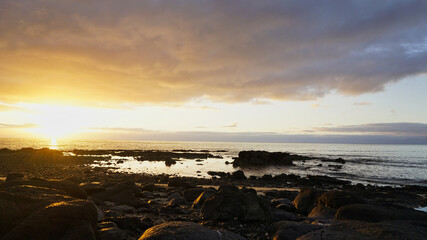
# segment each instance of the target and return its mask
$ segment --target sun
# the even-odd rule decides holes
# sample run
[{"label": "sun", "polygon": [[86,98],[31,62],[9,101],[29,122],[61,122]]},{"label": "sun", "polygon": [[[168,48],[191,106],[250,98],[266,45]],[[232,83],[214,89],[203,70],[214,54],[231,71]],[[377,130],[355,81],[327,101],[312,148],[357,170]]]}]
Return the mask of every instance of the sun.
[{"label": "sun", "polygon": [[34,120],[37,126],[31,130],[44,138],[50,139],[51,141],[56,143],[56,140],[66,138],[83,130],[87,125],[87,115],[78,108],[74,107],[58,106],[44,105],[40,105],[36,107],[37,114]]}]

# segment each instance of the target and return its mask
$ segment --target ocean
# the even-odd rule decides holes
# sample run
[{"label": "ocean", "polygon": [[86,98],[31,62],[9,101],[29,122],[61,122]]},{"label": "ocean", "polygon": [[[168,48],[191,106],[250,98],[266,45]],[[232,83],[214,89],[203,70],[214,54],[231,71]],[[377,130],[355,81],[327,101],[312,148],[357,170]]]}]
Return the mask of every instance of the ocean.
[{"label": "ocean", "polygon": [[[177,142],[135,141],[87,141],[73,140],[53,142],[44,140],[30,139],[0,139],[0,148],[18,149],[26,147],[39,148],[46,147],[66,151],[77,149],[94,150],[108,149],[121,150],[161,150],[168,151],[180,149],[189,150],[209,150],[215,155],[219,155],[223,158],[209,158],[203,161],[191,159],[179,159],[178,163],[167,167],[164,162],[138,161],[130,157],[111,156],[112,161],[125,160],[120,164],[114,164],[114,171],[137,173],[151,173],[156,174],[161,173],[172,174],[182,176],[209,177],[207,171],[218,171],[231,172],[239,170],[226,162],[232,162],[241,150],[258,150],[288,152],[318,158],[324,157],[331,158],[343,158],[346,162],[340,170],[335,163],[328,163],[317,160],[298,162],[295,166],[258,168],[254,169],[243,169],[246,176],[261,176],[265,174],[277,175],[283,173],[288,174],[292,173],[300,176],[313,175],[324,175],[352,181],[354,183],[395,186],[400,185],[416,185],[427,186],[427,145],[397,145],[363,144],[331,144],[309,143],[254,143],[220,142]],[[93,166],[107,167],[106,162],[100,161]]]}]

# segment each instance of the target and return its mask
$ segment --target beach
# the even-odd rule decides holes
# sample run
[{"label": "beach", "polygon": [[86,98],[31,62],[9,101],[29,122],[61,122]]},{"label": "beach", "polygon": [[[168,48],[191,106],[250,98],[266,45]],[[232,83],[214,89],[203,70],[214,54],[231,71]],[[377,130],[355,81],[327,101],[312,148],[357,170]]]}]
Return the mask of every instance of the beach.
[{"label": "beach", "polygon": [[[350,235],[355,239],[423,239],[426,232],[427,213],[416,210],[427,206],[426,187],[420,185],[384,186],[356,183],[328,176],[314,175],[299,176],[294,174],[265,174],[261,176],[246,176],[244,169],[271,166],[292,166],[301,161],[310,162],[310,157],[282,152],[252,151],[241,151],[231,164],[243,169],[232,172],[211,171],[209,177],[190,177],[162,174],[132,173],[117,171],[117,165],[127,160],[104,158],[111,152],[128,157],[132,155],[142,161],[155,161],[164,164],[179,164],[179,159],[205,159],[217,156],[220,151],[200,151],[192,149],[178,149],[174,151],[134,150],[76,150],[64,152],[58,150],[25,148],[17,150],[1,149],[0,154],[0,192],[2,215],[0,239],[24,239],[30,235],[45,239],[64,239],[68,237],[83,239],[164,239],[160,236],[181,234],[189,239],[339,239]],[[322,163],[347,164],[344,159],[324,158]],[[62,219],[59,224],[51,227],[48,218]],[[100,167],[99,161],[111,162]]]}]

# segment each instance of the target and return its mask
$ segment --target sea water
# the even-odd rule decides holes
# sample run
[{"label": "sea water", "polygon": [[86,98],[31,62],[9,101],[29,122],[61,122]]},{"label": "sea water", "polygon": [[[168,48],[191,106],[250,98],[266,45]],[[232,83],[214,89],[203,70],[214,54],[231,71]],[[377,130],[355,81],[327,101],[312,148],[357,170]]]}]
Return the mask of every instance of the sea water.
[{"label": "sea water", "polygon": [[[343,158],[346,162],[340,170],[335,165],[341,165],[336,163],[324,162],[317,160],[302,162],[296,162],[296,166],[274,166],[261,168],[243,169],[246,176],[261,176],[265,174],[277,175],[283,173],[288,174],[293,173],[301,176],[312,175],[325,175],[358,183],[382,185],[406,185],[410,184],[427,186],[427,145],[390,145],[368,144],[337,144],[305,143],[254,143],[220,142],[158,142],[136,141],[81,141],[77,140],[59,141],[53,145],[51,141],[32,139],[0,139],[0,148],[18,149],[26,147],[39,148],[46,147],[66,151],[77,149],[96,150],[157,150],[170,151],[179,149],[200,151],[205,150],[209,151],[214,155],[218,155],[223,158],[210,158],[197,161],[193,159],[181,159],[175,164],[167,167],[164,162],[138,161],[131,157],[111,156],[111,161],[124,160],[122,164],[114,164],[114,171],[137,173],[151,173],[156,174],[163,173],[184,176],[209,177],[207,171],[215,171],[232,172],[240,169],[234,167],[230,164],[241,150],[258,150],[288,152],[318,158]],[[98,161],[94,166],[108,166],[102,161]]]}]

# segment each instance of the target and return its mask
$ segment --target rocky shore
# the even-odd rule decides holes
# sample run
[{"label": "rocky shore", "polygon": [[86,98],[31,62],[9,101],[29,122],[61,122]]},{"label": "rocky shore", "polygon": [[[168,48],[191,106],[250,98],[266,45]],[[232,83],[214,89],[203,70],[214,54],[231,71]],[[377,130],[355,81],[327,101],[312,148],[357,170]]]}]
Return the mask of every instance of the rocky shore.
[{"label": "rocky shore", "polygon": [[[384,187],[356,184],[327,176],[312,176],[302,177],[290,174],[268,175],[261,177],[245,177],[244,166],[292,164],[296,161],[309,161],[306,157],[296,155],[264,152],[243,152],[234,162],[243,169],[232,173],[211,172],[212,178],[194,178],[163,175],[113,173],[109,168],[94,168],[90,164],[109,152],[102,151],[97,154],[90,151],[76,150],[73,154],[65,155],[60,151],[45,149],[26,149],[16,150],[0,149],[0,240],[27,239],[96,239],[100,240],[127,239],[228,239],[232,240],[249,239],[424,239],[427,234],[427,213],[413,209],[427,206],[427,187],[418,186]],[[213,157],[215,153],[176,150],[169,152],[147,151],[135,151],[131,154],[145,161],[175,161],[182,153],[188,158]],[[325,159],[327,163],[346,164],[344,159]],[[116,153],[121,150],[110,150]],[[131,153],[123,151],[125,155]]]}]

